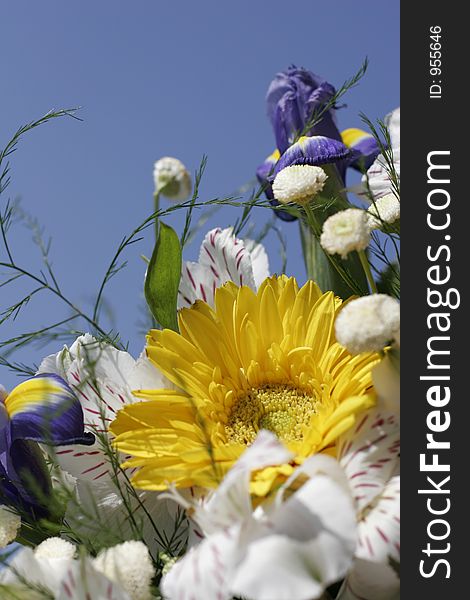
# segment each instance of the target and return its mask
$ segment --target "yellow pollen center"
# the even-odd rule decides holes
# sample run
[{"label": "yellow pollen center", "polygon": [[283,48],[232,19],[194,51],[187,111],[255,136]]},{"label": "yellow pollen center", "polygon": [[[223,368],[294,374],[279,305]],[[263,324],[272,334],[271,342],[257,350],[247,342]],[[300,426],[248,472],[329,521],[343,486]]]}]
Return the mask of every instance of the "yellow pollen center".
[{"label": "yellow pollen center", "polygon": [[246,396],[241,399],[234,405],[225,428],[228,440],[243,444],[252,444],[260,429],[267,429],[273,432],[283,441],[297,441],[302,439],[303,431],[303,426],[308,424],[315,411],[316,399],[306,392],[288,385],[267,385],[261,388],[250,390]]}]

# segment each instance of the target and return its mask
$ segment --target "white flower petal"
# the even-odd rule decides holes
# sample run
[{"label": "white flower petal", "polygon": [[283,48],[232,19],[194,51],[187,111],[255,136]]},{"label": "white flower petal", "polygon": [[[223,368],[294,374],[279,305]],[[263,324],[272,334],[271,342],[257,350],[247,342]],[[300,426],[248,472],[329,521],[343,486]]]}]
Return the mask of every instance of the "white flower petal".
[{"label": "white flower petal", "polygon": [[94,569],[89,559],[84,559],[80,561],[73,561],[69,566],[61,582],[59,590],[55,598],[59,600],[132,600],[131,596],[122,589],[118,584],[111,581],[103,575]]},{"label": "white flower petal", "polygon": [[251,519],[253,510],[249,488],[251,472],[268,466],[286,463],[292,458],[292,454],[280,443],[275,435],[263,429],[258,435],[254,443],[248,447],[228,473],[213,495],[195,510],[194,518],[206,534],[228,527],[239,521],[247,521]]},{"label": "white flower petal", "polygon": [[[136,362],[130,354],[101,343],[88,334],[78,338],[71,347],[49,357],[41,364],[40,372],[56,372],[66,379],[75,390],[82,406],[86,430],[99,434],[106,434],[109,425],[123,405],[141,401],[132,394],[132,390],[143,389],[174,388],[172,384],[162,375],[143,353]],[[98,513],[100,522],[106,524],[110,530],[132,533],[129,523],[129,516],[114,482],[112,467],[98,440],[93,446],[72,445],[56,448],[55,455],[58,463],[65,473],[75,478],[79,500],[87,514]],[[171,501],[159,501],[157,493],[139,492],[140,499],[151,505],[155,518],[163,517],[162,527],[168,526],[169,531],[171,519],[167,513],[167,506]],[[76,527],[90,535],[96,534],[96,528],[90,519],[77,519],[77,510],[71,505],[68,518],[73,519]],[[145,538],[153,549],[156,545],[155,532],[146,519]],[[139,501],[133,499],[133,510],[139,510]]]},{"label": "white flower petal", "polygon": [[[293,598],[300,600],[308,600],[319,597],[327,586],[343,577],[351,565],[356,542],[356,520],[354,508],[349,492],[339,485],[330,476],[316,474],[286,501],[267,513],[266,518],[261,520],[258,529],[251,528],[252,536],[260,538],[248,540],[246,555],[237,568],[231,586],[231,591],[235,594],[259,600],[289,600]],[[336,462],[332,459],[321,463],[321,468],[328,469]]]},{"label": "white flower petal", "polygon": [[358,544],[357,557],[380,563],[387,563],[390,556],[398,562],[400,558],[400,476],[396,475],[388,483],[380,496],[375,501],[370,511],[360,522],[358,532]]},{"label": "white flower petal", "polygon": [[357,420],[357,424],[338,439],[338,461],[345,470],[359,512],[370,505],[376,497],[380,496],[385,486],[396,468],[400,446],[399,422],[395,414],[371,410],[360,415]]},{"label": "white flower petal", "polygon": [[[371,166],[367,172],[362,178],[362,184],[360,189],[355,188],[353,191],[359,195],[368,198],[368,192],[366,182],[368,181],[370,190],[374,198],[377,199],[393,192],[389,176],[387,162],[381,153]],[[385,117],[384,122],[388,128],[391,140],[391,146],[394,166],[397,176],[400,177],[400,108],[397,108]]]},{"label": "white flower petal", "polygon": [[325,585],[316,579],[312,566],[310,544],[296,541],[280,535],[273,535],[254,542],[247,549],[246,558],[239,567],[231,585],[231,590],[233,594],[256,600],[310,600],[320,597],[323,592]]},{"label": "white flower petal", "polygon": [[[377,199],[393,192],[389,174],[389,168],[386,159],[381,153],[371,166],[367,172],[367,177],[365,174],[362,178],[363,185],[366,186],[367,179],[368,181],[370,190],[374,198]],[[392,157],[395,170],[398,177],[400,177],[400,149],[398,147],[392,149]]]},{"label": "white flower petal", "polygon": [[199,258],[199,263],[209,267],[214,273],[218,279],[220,285],[228,281],[232,281],[239,285],[246,285],[256,290],[253,273],[251,256],[245,247],[244,242],[234,236],[232,227],[225,229],[216,229],[209,232],[206,236],[201,246]]},{"label": "white flower petal", "polygon": [[336,600],[400,600],[400,581],[394,571],[387,564],[379,564],[360,559],[356,559],[352,571],[345,581]]},{"label": "white flower petal", "polygon": [[[64,377],[75,391],[81,403],[84,415],[85,430],[98,434],[107,433],[109,425],[114,419],[117,413],[124,405],[140,401],[132,393],[132,389],[138,389],[144,386],[152,388],[173,387],[155,367],[142,355],[136,362],[128,352],[120,351],[108,344],[101,343],[88,334],[78,338],[70,348],[48,357],[42,363],[38,372],[54,372]],[[110,466],[100,445],[97,441],[93,446],[88,447],[77,445],[58,448],[56,454],[60,467],[76,478],[95,482],[110,477]]]},{"label": "white flower petal", "polygon": [[253,274],[255,282],[257,288],[261,285],[264,280],[270,276],[269,263],[268,256],[264,247],[261,243],[257,243],[253,240],[245,239],[244,244],[251,257]]},{"label": "white flower petal", "polygon": [[175,387],[155,366],[147,357],[145,349],[136,361],[132,369],[128,375],[127,382],[128,388],[132,391],[154,389],[159,389],[163,388],[168,389],[174,389]]},{"label": "white flower petal", "polygon": [[391,140],[391,145],[393,149],[400,149],[400,106],[394,110],[385,117],[384,122],[389,131],[390,136]]},{"label": "white flower petal", "polygon": [[219,277],[208,266],[194,262],[185,262],[182,267],[182,271],[178,295],[178,309],[191,306],[196,300],[201,299],[213,307],[215,290],[219,285]]},{"label": "white flower petal", "polygon": [[269,274],[269,269],[267,256],[263,246],[250,240],[244,241],[237,238],[233,235],[233,228],[222,229],[218,228],[208,232],[201,245],[198,262],[184,262],[178,296],[178,308],[191,306],[198,298],[213,306],[215,289],[232,280],[238,285],[246,285],[255,290]]},{"label": "white flower petal", "polygon": [[163,578],[160,587],[165,600],[180,600],[191,597],[207,600],[229,600],[232,596],[229,589],[229,580],[239,555],[238,538],[236,528],[229,530],[212,535],[204,540],[196,547],[189,550],[185,556],[179,560]]}]

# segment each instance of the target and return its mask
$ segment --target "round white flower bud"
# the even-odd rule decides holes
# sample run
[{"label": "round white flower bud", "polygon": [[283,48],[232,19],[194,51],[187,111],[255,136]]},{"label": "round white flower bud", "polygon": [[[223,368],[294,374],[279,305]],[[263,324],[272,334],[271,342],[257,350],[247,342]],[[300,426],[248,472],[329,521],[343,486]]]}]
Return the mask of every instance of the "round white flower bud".
[{"label": "round white flower bud", "polygon": [[314,196],[318,194],[323,188],[328,176],[321,167],[308,165],[293,165],[284,168],[275,177],[272,187],[273,194],[275,199],[282,204],[295,203],[302,205],[310,202]]},{"label": "round white flower bud", "polygon": [[35,548],[34,553],[37,559],[72,559],[76,557],[76,546],[73,544],[59,537],[50,537],[43,541]]},{"label": "round white flower bud", "polygon": [[330,254],[338,254],[345,259],[349,252],[363,250],[370,244],[370,230],[367,213],[363,210],[355,208],[350,208],[339,212],[331,216],[325,221],[320,239],[321,245],[326,252]]},{"label": "round white flower bud", "polygon": [[4,506],[0,506],[0,548],[4,548],[10,543],[15,540],[21,525],[21,517]]},{"label": "round white flower bud", "polygon": [[111,580],[119,584],[129,595],[132,600],[151,600],[152,597],[150,588],[152,579],[155,574],[154,568],[147,547],[141,541],[128,541],[108,549],[101,551],[93,561],[94,568]]},{"label": "round white flower bud", "polygon": [[400,201],[392,192],[378,199],[369,207],[368,211],[369,227],[376,229],[381,227],[383,223],[391,224],[400,219]]},{"label": "round white flower bud", "polygon": [[398,301],[394,298],[385,294],[374,294],[349,301],[338,315],[335,322],[336,340],[352,354],[358,354],[364,352],[380,351],[391,341],[399,335],[400,319],[400,306]]},{"label": "round white flower bud", "polygon": [[176,201],[185,201],[189,196],[191,192],[191,177],[187,169],[181,161],[172,157],[164,157],[155,162],[154,171],[155,193],[161,193],[166,197]]}]

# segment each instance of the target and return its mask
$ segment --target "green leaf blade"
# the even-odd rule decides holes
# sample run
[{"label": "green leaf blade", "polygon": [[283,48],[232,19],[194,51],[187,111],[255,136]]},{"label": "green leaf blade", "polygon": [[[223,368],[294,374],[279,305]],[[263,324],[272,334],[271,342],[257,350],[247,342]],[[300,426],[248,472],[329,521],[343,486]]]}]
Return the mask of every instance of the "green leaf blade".
[{"label": "green leaf blade", "polygon": [[155,319],[162,327],[178,331],[177,314],[177,298],[181,274],[182,256],[181,246],[178,235],[170,226],[160,222],[158,239],[148,266],[144,287],[145,297],[150,310]]}]

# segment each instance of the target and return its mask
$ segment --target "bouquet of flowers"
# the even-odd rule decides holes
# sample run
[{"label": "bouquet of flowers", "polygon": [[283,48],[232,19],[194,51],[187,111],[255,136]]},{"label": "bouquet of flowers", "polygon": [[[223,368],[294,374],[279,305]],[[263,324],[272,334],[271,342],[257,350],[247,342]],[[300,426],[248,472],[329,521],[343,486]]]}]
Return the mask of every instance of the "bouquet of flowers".
[{"label": "bouquet of flowers", "polygon": [[[399,329],[400,145],[398,108],[375,125],[364,116],[365,129],[338,130],[336,115],[341,97],[361,80],[366,65],[338,89],[306,69],[293,67],[276,75],[267,92],[267,112],[273,127],[276,149],[256,171],[259,186],[247,197],[199,200],[199,187],[205,160],[193,179],[179,159],[166,157],[155,162],[155,191],[153,212],[120,243],[89,314],[63,294],[49,259],[49,248],[33,221],[45,268],[35,274],[16,261],[11,232],[17,219],[27,219],[19,206],[2,199],[0,218],[0,287],[6,290],[20,281],[29,286],[26,296],[1,309],[0,324],[16,318],[39,291],[63,301],[72,314],[65,321],[0,342],[0,364],[27,377],[11,391],[0,386],[0,497],[0,598],[108,600],[231,600],[396,599],[399,595]],[[120,334],[105,328],[101,316],[106,285],[122,268],[121,257],[146,228],[155,228],[155,246],[141,268],[149,329],[141,356],[131,357]],[[271,227],[277,218],[288,222],[289,236],[300,235],[307,276],[303,283],[283,272],[271,273],[262,237],[246,234],[255,207],[262,207]],[[194,229],[194,214],[215,205],[239,207],[237,222],[212,229],[205,235],[197,262],[184,261],[185,249]],[[8,158],[25,132],[55,118],[75,115],[66,110],[53,112],[20,129],[0,154],[0,191],[3,196],[10,179]],[[33,341],[56,348],[33,368],[14,360],[15,351]],[[184,229],[178,233],[165,220],[175,210],[185,211]],[[360,183],[348,188],[345,177],[351,168],[362,172]]]}]

